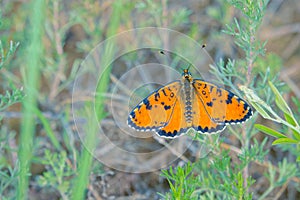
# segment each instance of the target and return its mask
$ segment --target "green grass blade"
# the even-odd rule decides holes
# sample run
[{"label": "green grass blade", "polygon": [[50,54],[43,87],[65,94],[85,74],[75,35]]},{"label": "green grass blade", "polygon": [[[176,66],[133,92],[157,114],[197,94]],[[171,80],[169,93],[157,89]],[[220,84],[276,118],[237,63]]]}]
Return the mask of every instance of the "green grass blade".
[{"label": "green grass blade", "polygon": [[40,59],[43,57],[43,53],[42,38],[44,29],[45,1],[41,0],[34,0],[31,4],[31,15],[29,18],[29,25],[28,40],[27,55],[25,69],[25,73],[23,78],[24,82],[24,91],[26,95],[23,101],[23,115],[21,127],[20,141],[18,153],[18,156],[20,164],[20,173],[18,186],[17,199],[24,200],[22,199],[27,199],[28,183],[29,172],[32,156],[32,151],[35,128],[34,111],[36,107],[38,94],[38,86],[40,74],[39,68],[41,65]]},{"label": "green grass blade", "polygon": [[[84,199],[85,191],[88,183],[90,170],[92,163],[92,153],[94,152],[89,152],[88,149],[95,149],[97,142],[96,138],[98,127],[98,123],[97,119],[92,119],[89,127],[90,131],[86,131],[90,134],[87,134],[86,143],[87,148],[83,148],[81,157],[79,161],[78,176],[75,182],[72,192],[72,199],[76,200],[80,200]],[[112,48],[116,45],[112,42],[105,47],[106,48],[104,53],[105,55],[101,57],[106,59],[101,60],[102,72],[103,72],[97,88],[97,94],[105,93],[108,87],[110,73],[110,69],[105,69],[111,60],[112,56],[114,52],[114,48]],[[110,25],[108,28],[108,37],[116,34],[120,21],[120,14],[122,10],[122,1],[118,0],[113,3],[113,10],[111,16]],[[95,96],[95,102],[96,114],[99,120],[103,119],[105,115],[104,104],[104,97],[100,96]]]},{"label": "green grass blade", "polygon": [[34,113],[35,113],[41,122],[44,128],[47,135],[54,146],[57,150],[60,150],[61,148],[60,144],[51,128],[50,124],[47,119],[41,112],[40,110],[36,108]]}]

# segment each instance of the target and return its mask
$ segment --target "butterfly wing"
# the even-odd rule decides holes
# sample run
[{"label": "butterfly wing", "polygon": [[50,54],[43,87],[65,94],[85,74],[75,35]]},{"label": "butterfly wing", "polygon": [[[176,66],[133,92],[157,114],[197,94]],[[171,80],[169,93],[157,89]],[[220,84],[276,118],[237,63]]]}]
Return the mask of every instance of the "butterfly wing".
[{"label": "butterfly wing", "polygon": [[197,91],[194,92],[194,93],[193,109],[193,120],[192,125],[193,123],[193,128],[197,131],[201,133],[208,134],[208,133],[213,134],[211,133],[216,133],[220,132],[225,129],[226,125],[223,123],[219,124],[212,120],[209,114],[206,110],[201,99],[197,93]]},{"label": "butterfly wing", "polygon": [[166,126],[166,125],[170,119],[173,109],[174,111],[174,106],[177,99],[178,93],[181,89],[181,84],[179,80],[170,83],[165,86],[160,88],[152,93],[138,104],[130,113],[127,122],[129,126],[137,130],[142,131],[148,131],[152,130],[154,131]]},{"label": "butterfly wing", "polygon": [[201,133],[216,133],[221,131],[225,129],[226,125],[224,124],[218,124],[213,121],[208,114],[203,106],[204,105],[194,90],[191,97],[192,101],[191,107],[192,107],[191,111],[187,112],[192,112],[191,117],[192,115],[192,123],[188,125],[185,113],[186,101],[183,99],[184,95],[180,93],[179,94],[174,106],[171,117],[167,125],[156,132],[161,136],[166,137],[176,137],[182,134],[187,132],[191,127],[197,131]]},{"label": "butterfly wing", "polygon": [[186,122],[184,115],[184,106],[185,108],[184,102],[181,95],[178,95],[175,103],[173,107],[172,113],[168,122],[166,126],[165,126],[159,130],[156,131],[158,135],[164,137],[168,137],[173,138],[178,136],[186,132],[189,128]]},{"label": "butterfly wing", "polygon": [[197,94],[199,100],[202,104],[209,117],[217,124],[230,124],[241,123],[249,119],[252,115],[252,111],[249,105],[245,101],[229,91],[221,88],[215,85],[198,79],[194,79],[193,86],[195,90],[196,96]]}]

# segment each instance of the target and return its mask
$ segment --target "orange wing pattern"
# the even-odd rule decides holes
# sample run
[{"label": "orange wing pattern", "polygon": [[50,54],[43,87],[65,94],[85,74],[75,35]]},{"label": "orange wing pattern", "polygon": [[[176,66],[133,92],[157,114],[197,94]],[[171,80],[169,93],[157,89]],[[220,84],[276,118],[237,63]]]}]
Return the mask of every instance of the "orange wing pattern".
[{"label": "orange wing pattern", "polygon": [[242,99],[231,92],[227,90],[218,87],[212,84],[198,79],[194,79],[193,86],[195,90],[196,94],[202,103],[202,106],[210,117],[215,123],[219,123],[232,124],[244,122],[252,116],[252,111],[249,105]]},{"label": "orange wing pattern", "polygon": [[[218,124],[218,123],[212,120],[210,115],[209,114],[205,109],[203,105],[203,103],[199,96],[195,94],[193,105],[193,112],[194,110],[193,116],[193,120],[192,125],[193,123],[193,128],[197,131],[201,133],[216,133],[220,132],[225,129],[226,125],[223,123]],[[197,93],[197,91],[194,92]]]},{"label": "orange wing pattern", "polygon": [[178,95],[177,95],[181,88],[181,81],[175,81],[155,91],[138,104],[130,113],[127,122],[129,126],[137,130],[144,131],[148,131],[152,130],[155,131],[161,128],[166,126],[171,117],[172,113],[174,109],[175,102],[177,101]]},{"label": "orange wing pattern", "polygon": [[184,108],[185,106],[180,95],[178,95],[178,97],[174,105],[173,109],[172,114],[170,117],[170,119],[166,125],[159,130],[157,130],[158,135],[165,137],[176,137],[184,133],[186,133],[189,128],[186,122],[186,120],[184,114]]}]

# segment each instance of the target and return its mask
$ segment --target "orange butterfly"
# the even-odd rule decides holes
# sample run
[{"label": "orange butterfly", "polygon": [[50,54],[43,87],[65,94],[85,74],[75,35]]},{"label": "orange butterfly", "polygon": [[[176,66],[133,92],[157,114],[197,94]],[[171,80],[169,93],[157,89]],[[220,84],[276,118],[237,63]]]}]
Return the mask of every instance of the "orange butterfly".
[{"label": "orange butterfly", "polygon": [[201,133],[216,133],[224,130],[227,124],[235,124],[242,123],[249,119],[252,115],[252,111],[250,107],[245,101],[229,91],[212,84],[199,79],[194,79],[188,69],[185,69],[182,75],[182,80],[176,80],[156,90],[143,100],[130,112],[127,123],[132,128],[139,131],[155,131],[159,136],[166,137],[176,137],[186,132],[191,128]]}]

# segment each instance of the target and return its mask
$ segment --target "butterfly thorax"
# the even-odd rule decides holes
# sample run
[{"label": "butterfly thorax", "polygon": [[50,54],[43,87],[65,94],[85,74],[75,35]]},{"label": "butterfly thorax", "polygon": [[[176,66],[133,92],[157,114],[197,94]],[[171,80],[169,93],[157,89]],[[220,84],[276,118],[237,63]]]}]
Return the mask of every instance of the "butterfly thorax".
[{"label": "butterfly thorax", "polygon": [[182,94],[184,105],[184,116],[188,127],[191,127],[192,125],[193,116],[192,107],[192,101],[194,92],[191,90],[193,90],[193,86],[192,85],[193,79],[191,75],[188,71],[189,70],[184,70],[184,72],[182,78],[182,86],[183,84],[182,91],[181,91],[183,95]]}]

